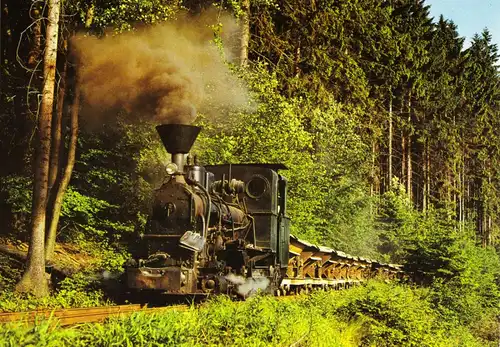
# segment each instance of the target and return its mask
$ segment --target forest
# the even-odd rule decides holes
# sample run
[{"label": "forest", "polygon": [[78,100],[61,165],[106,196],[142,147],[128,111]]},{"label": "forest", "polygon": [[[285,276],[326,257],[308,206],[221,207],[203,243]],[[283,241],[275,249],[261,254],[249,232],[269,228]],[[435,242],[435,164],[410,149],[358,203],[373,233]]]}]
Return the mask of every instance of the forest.
[{"label": "forest", "polygon": [[[500,97],[499,52],[487,28],[466,43],[451,19],[432,17],[425,0],[233,0],[211,1],[183,0],[5,0],[1,2],[0,183],[0,310],[8,311],[42,307],[96,306],[107,300],[102,278],[118,276],[128,255],[127,243],[145,228],[151,204],[151,192],[161,185],[169,159],[153,126],[176,121],[180,112],[187,122],[203,127],[193,151],[203,164],[240,163],[284,163],[287,167],[292,233],[305,240],[362,256],[402,265],[420,279],[419,288],[391,287],[399,301],[384,297],[387,288],[375,285],[351,298],[356,305],[337,306],[340,315],[370,317],[371,337],[363,340],[366,345],[417,345],[421,336],[411,334],[428,328],[403,308],[402,296],[425,302],[441,332],[451,329],[463,345],[498,344],[500,306]],[[410,326],[394,328],[393,304]],[[49,284],[44,270],[47,265],[65,279]]]}]

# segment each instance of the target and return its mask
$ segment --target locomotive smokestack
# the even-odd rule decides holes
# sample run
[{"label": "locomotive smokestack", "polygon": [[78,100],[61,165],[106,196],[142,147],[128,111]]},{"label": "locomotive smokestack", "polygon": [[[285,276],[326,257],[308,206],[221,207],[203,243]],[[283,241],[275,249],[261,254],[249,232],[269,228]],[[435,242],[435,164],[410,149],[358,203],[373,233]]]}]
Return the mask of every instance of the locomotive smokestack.
[{"label": "locomotive smokestack", "polygon": [[183,172],[184,164],[184,155],[189,152],[201,129],[200,127],[182,124],[165,124],[155,127],[166,149],[172,156],[172,162],[177,165],[179,172]]}]

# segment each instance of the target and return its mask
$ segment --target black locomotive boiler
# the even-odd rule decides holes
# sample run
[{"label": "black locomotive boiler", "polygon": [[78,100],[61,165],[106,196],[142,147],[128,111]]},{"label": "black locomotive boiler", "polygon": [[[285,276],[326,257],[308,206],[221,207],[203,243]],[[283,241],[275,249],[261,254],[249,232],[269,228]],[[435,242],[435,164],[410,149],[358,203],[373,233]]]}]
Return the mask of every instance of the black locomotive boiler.
[{"label": "black locomotive boiler", "polygon": [[399,265],[385,264],[369,259],[350,255],[333,249],[312,244],[290,235],[290,220],[287,214],[287,179],[279,173],[287,167],[280,164],[234,164],[203,166],[187,161],[186,157],[200,131],[200,127],[178,124],[166,124],[155,127],[166,149],[171,155],[171,163],[166,166],[167,179],[154,194],[153,208],[145,232],[139,236],[138,247],[126,265],[127,286],[133,290],[152,290],[167,294],[192,294],[225,293],[246,296],[258,290],[283,294],[306,292],[314,288],[342,288],[358,284],[367,279],[375,277],[387,280],[403,274]]}]

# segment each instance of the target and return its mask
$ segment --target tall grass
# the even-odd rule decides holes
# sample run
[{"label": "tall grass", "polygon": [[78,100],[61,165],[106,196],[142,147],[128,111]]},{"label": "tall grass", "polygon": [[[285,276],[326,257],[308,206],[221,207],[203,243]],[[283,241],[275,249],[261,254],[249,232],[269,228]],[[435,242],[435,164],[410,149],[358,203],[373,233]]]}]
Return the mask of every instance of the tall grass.
[{"label": "tall grass", "polygon": [[63,329],[44,322],[32,327],[19,324],[0,326],[0,345],[5,346],[219,346],[429,346],[484,346],[486,342],[477,340],[466,328],[448,322],[437,314],[425,299],[426,292],[405,287],[380,283],[371,283],[366,286],[340,292],[320,292],[287,300],[277,300],[271,297],[255,297],[241,303],[231,301],[225,297],[218,297],[199,307],[192,307],[186,312],[138,313],[123,319],[115,318],[101,324],[89,324]]}]

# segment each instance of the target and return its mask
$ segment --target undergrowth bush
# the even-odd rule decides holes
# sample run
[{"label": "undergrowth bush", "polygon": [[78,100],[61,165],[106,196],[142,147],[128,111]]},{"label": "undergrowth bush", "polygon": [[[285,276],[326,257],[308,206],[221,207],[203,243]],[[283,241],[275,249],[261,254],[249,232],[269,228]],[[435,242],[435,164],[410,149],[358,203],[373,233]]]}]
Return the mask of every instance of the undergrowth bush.
[{"label": "undergrowth bush", "polygon": [[31,295],[16,293],[12,290],[3,290],[0,294],[0,312],[12,312],[25,311],[39,309],[52,309],[82,307],[91,307],[107,305],[113,304],[106,300],[103,290],[100,287],[99,279],[94,275],[90,274],[78,273],[71,277],[68,277],[59,283],[58,287],[52,295],[42,298],[37,298]]},{"label": "undergrowth bush", "polygon": [[4,255],[0,253],[0,290],[4,291],[14,287],[14,286],[21,277],[22,273],[21,262],[16,260],[12,260],[9,256]]},{"label": "undergrowth bush", "polygon": [[406,271],[410,273],[415,283],[427,288],[427,300],[440,317],[458,326],[463,326],[489,341],[495,340],[491,336],[495,335],[493,327],[499,324],[496,317],[500,315],[500,257],[498,251],[490,246],[486,247],[478,243],[475,226],[468,223],[459,223],[452,216],[453,210],[431,206],[423,212],[418,210],[413,206],[402,185],[395,181],[393,189],[383,195],[380,205],[380,227],[383,231],[383,250],[391,255],[391,261],[404,264]]},{"label": "undergrowth bush", "polygon": [[364,328],[361,345],[372,346],[478,346],[482,345],[465,328],[448,319],[437,311],[429,300],[429,289],[413,288],[404,285],[400,285],[372,282],[365,287],[355,288],[337,297],[335,312],[345,320],[360,322]]},{"label": "undergrowth bush", "polygon": [[[106,241],[96,242],[91,240],[77,239],[70,248],[63,250],[56,261],[60,269],[64,269],[72,275],[62,278],[57,275],[53,276],[53,293],[48,297],[39,299],[29,295],[15,293],[14,288],[22,276],[24,263],[13,259],[0,253],[0,312],[23,311],[37,309],[85,307],[91,307],[113,304],[107,298],[114,296],[119,288],[115,288],[120,284],[117,280],[123,272],[123,264],[129,255],[125,250],[109,245]],[[78,264],[79,268],[73,268],[75,260],[81,261],[83,265]]]},{"label": "undergrowth bush", "polygon": [[248,346],[442,346],[494,346],[494,342],[481,338],[487,337],[487,331],[476,337],[464,326],[441,315],[429,302],[429,289],[413,289],[407,286],[373,282],[364,286],[340,292],[319,292],[286,300],[258,296],[243,302],[233,302],[225,297],[218,297],[199,307],[192,307],[186,312],[171,311],[153,314],[137,313],[125,319],[114,318],[104,323],[86,325],[65,329],[59,328],[46,322],[33,327],[27,327],[20,323],[0,326],[0,339],[4,346],[33,345],[42,346]]}]

